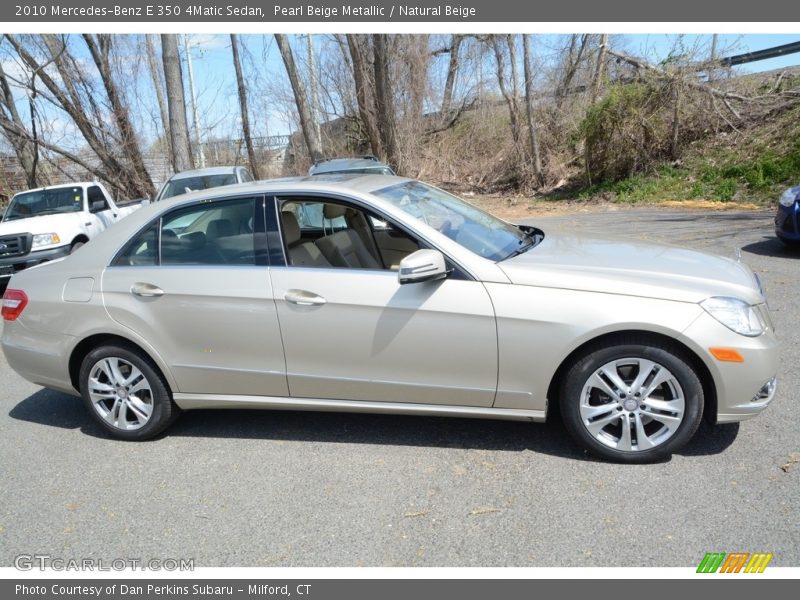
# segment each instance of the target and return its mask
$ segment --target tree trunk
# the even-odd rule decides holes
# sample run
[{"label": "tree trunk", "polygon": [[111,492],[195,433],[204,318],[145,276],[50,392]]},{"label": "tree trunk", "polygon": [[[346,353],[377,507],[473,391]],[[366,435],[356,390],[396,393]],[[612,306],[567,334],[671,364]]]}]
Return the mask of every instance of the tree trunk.
[{"label": "tree trunk", "polygon": [[313,122],[313,118],[304,87],[298,72],[287,36],[283,34],[274,34],[279,49],[292,87],[301,127],[308,151],[312,161],[316,161],[323,157],[320,140],[317,138]]},{"label": "tree trunk", "polygon": [[364,127],[373,155],[384,158],[379,129],[375,113],[374,90],[374,76],[367,67],[361,41],[364,37],[353,34],[347,34],[347,40],[353,67],[353,76],[360,119]]},{"label": "tree trunk", "polygon": [[249,110],[247,96],[247,89],[244,81],[239,53],[237,34],[230,34],[231,46],[236,77],[244,141],[246,146],[251,173],[256,180],[261,179],[260,169],[256,157],[251,135],[249,116]]},{"label": "tree trunk", "polygon": [[375,94],[378,121],[381,125],[380,129],[382,145],[385,150],[387,163],[398,173],[402,173],[404,169],[400,159],[397,141],[396,119],[394,105],[394,97],[389,73],[388,38],[387,34],[373,34]]},{"label": "tree trunk", "polygon": [[140,183],[139,187],[144,190],[144,196],[153,197],[155,192],[154,186],[144,163],[135,131],[129,117],[129,111],[112,76],[110,60],[111,34],[98,34],[96,38],[89,34],[84,34],[83,38],[90,52],[94,62],[100,74],[112,111],[112,115],[121,139],[121,148],[124,155],[130,163]]},{"label": "tree trunk", "polygon": [[177,34],[161,34],[162,56],[168,109],[169,127],[174,166],[176,172],[192,169],[194,165],[190,144],[189,130],[186,115],[186,108],[184,88],[178,46]]},{"label": "tree trunk", "polygon": [[[491,37],[491,42],[495,57],[498,85],[508,108],[510,121],[510,126],[513,140],[516,146],[520,141],[519,110],[517,99],[513,96],[513,91],[509,91],[506,80],[504,52],[500,39],[496,34]],[[517,72],[513,68],[512,72]]]},{"label": "tree trunk", "polygon": [[446,119],[451,109],[454,89],[457,76],[460,64],[460,47],[464,39],[464,35],[454,34],[451,41],[448,70],[443,96],[441,110],[443,119]]},{"label": "tree trunk", "polygon": [[170,163],[174,170],[174,158],[169,130],[169,120],[167,106],[164,93],[163,71],[159,68],[154,40],[155,34],[145,34],[146,51],[148,62],[148,67],[152,81],[160,114],[162,130],[169,156]]},{"label": "tree trunk", "polygon": [[[582,35],[580,39],[580,44],[578,47],[578,34],[572,34],[570,41],[570,48],[567,57],[567,63],[564,71],[564,75],[556,89],[555,97],[556,107],[560,109],[566,96],[570,94],[570,87],[577,71],[588,43],[589,35],[587,34]],[[577,45],[577,55],[575,50]]]},{"label": "tree trunk", "polygon": [[539,186],[544,186],[544,179],[538,134],[534,112],[533,71],[529,34],[523,34],[523,53],[525,88],[525,99],[527,119],[529,131],[531,151],[533,162],[536,181]]}]

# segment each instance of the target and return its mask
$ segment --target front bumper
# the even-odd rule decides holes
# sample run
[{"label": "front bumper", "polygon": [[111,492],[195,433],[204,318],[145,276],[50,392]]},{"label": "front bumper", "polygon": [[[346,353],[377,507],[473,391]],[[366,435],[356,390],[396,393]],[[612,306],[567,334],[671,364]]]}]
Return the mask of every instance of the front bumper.
[{"label": "front bumper", "polygon": [[66,257],[70,252],[70,245],[65,245],[59,247],[33,251],[25,255],[20,256],[0,257],[0,282],[7,280],[15,273],[39,264]]},{"label": "front bumper", "polygon": [[[718,423],[738,422],[754,417],[764,410],[775,398],[780,346],[771,324],[764,334],[753,338],[740,335],[730,330],[705,312],[682,333],[683,341],[695,349],[710,371],[716,390],[716,414],[714,420]],[[712,347],[721,347],[733,349],[741,355],[743,362],[726,362],[716,359],[708,349]]]}]

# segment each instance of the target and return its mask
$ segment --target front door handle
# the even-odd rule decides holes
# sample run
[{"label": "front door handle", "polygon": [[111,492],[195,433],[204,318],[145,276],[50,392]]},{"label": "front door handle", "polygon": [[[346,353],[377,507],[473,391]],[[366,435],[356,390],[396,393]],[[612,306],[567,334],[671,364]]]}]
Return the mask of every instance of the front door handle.
[{"label": "front door handle", "polygon": [[322,305],[326,303],[326,299],[318,295],[308,291],[295,289],[292,289],[287,291],[284,297],[286,301],[297,305],[304,306]]},{"label": "front door handle", "polygon": [[137,296],[144,297],[158,297],[163,296],[165,292],[160,288],[149,283],[137,282],[131,288],[131,293]]}]

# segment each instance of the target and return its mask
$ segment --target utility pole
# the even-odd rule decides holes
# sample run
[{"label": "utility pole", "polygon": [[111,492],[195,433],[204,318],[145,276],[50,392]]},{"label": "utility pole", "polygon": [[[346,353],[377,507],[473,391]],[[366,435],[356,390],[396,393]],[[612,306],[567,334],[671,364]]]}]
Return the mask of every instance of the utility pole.
[{"label": "utility pole", "polygon": [[190,92],[192,108],[194,136],[195,138],[195,145],[197,149],[200,168],[205,168],[206,164],[205,154],[203,149],[201,137],[197,99],[193,70],[191,52],[188,34],[184,34],[184,42],[188,73],[190,88]]},{"label": "utility pole", "polygon": [[710,64],[709,69],[707,74],[707,78],[709,83],[715,79],[716,73],[716,67],[715,63],[717,59],[717,54],[718,34],[713,34],[712,36],[709,62]]}]

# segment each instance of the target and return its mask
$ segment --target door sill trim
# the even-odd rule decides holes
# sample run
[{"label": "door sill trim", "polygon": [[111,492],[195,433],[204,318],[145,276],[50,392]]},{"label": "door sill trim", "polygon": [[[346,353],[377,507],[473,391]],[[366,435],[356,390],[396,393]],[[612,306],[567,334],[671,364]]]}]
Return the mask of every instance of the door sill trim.
[{"label": "door sill trim", "polygon": [[545,422],[546,412],[541,410],[464,406],[347,400],[233,395],[176,393],[172,396],[177,405],[184,410],[199,409],[224,408],[342,412],[443,416]]}]

